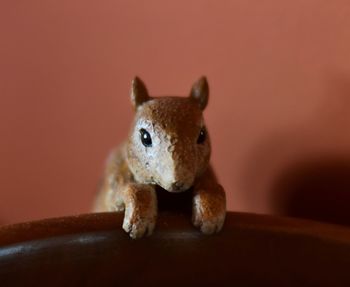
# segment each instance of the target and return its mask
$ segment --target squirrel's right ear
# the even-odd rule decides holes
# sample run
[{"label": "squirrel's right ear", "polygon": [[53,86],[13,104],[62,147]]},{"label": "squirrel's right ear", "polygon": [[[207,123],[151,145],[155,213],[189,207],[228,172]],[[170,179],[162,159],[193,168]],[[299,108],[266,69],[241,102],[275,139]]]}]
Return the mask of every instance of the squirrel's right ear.
[{"label": "squirrel's right ear", "polygon": [[206,107],[208,103],[209,93],[209,88],[207,80],[205,76],[202,76],[197,82],[196,81],[192,87],[190,95],[190,98],[196,102],[201,110],[204,110]]},{"label": "squirrel's right ear", "polygon": [[131,100],[133,105],[135,109],[142,104],[150,99],[147,89],[145,85],[142,80],[138,77],[136,77],[132,80],[131,95]]}]

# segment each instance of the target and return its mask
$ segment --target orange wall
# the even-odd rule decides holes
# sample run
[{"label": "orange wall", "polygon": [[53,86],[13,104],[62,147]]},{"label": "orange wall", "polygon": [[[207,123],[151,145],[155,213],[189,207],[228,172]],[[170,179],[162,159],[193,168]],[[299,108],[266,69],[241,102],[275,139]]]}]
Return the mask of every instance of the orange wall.
[{"label": "orange wall", "polygon": [[210,104],[206,112],[206,119],[213,143],[213,161],[220,179],[227,191],[228,207],[232,210],[270,212],[269,191],[279,171],[298,159],[311,155],[336,154],[350,154],[350,28],[350,5],[348,0],[250,1],[85,1],[81,0],[49,1],[2,0],[0,7],[0,222],[13,222],[89,211],[103,163],[108,151],[125,137],[132,117],[129,95],[130,80],[136,74],[142,77],[153,95],[172,94],[187,95],[193,81],[203,74],[208,76],[211,92]]}]

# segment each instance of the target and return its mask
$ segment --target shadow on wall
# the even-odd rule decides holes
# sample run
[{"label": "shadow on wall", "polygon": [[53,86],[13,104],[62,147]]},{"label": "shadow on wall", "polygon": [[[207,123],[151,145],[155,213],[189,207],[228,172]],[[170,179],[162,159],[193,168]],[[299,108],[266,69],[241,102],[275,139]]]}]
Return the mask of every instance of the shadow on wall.
[{"label": "shadow on wall", "polygon": [[333,158],[325,159],[311,160],[297,163],[283,171],[277,178],[277,180],[271,190],[271,196],[272,208],[276,213],[296,217],[312,219],[326,222],[350,225],[350,210],[349,206],[350,200],[350,158]]},{"label": "shadow on wall", "polygon": [[248,205],[251,201],[256,205],[251,207],[262,212],[312,219],[327,222],[350,225],[350,91],[350,81],[342,75],[338,75],[327,82],[327,87],[320,106],[309,121],[301,123],[297,126],[289,127],[269,135],[264,141],[259,143],[251,153],[242,178],[242,187],[246,194],[245,200]]}]

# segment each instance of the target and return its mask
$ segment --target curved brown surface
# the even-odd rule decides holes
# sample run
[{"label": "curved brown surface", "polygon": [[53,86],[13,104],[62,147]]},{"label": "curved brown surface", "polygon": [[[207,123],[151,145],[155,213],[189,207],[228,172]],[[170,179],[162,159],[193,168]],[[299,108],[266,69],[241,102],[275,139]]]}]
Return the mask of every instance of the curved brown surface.
[{"label": "curved brown surface", "polygon": [[13,286],[17,285],[34,286],[44,285],[51,286],[108,286],[161,285],[166,286],[183,284],[202,285],[244,285],[278,284],[282,286],[350,286],[350,229],[338,226],[296,219],[229,212],[224,229],[221,233],[213,236],[204,236],[192,227],[188,216],[183,214],[167,213],[160,213],[156,232],[150,237],[139,240],[131,240],[121,229],[122,215],[115,213],[90,214],[4,226],[0,228],[0,286]]}]

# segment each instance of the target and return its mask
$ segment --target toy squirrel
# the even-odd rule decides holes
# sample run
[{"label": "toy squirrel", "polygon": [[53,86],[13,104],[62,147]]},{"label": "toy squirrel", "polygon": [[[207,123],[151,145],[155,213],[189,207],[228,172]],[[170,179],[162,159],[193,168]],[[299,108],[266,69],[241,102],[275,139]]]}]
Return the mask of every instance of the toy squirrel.
[{"label": "toy squirrel", "polygon": [[156,98],[150,97],[144,83],[137,77],[132,81],[131,100],[136,112],[134,122],[128,140],[121,146],[113,151],[108,158],[101,188],[95,203],[95,212],[112,211],[125,211],[123,229],[133,238],[139,238],[143,236],[152,234],[155,227],[157,214],[157,198],[156,189],[161,188],[171,193],[178,193],[187,191],[191,188],[192,206],[192,223],[207,235],[220,231],[224,223],[226,211],[226,200],[224,190],[218,183],[212,168],[209,164],[211,149],[209,137],[204,122],[202,113],[208,104],[209,90],[207,81],[205,77],[200,78],[192,87],[189,97],[164,97]]}]

